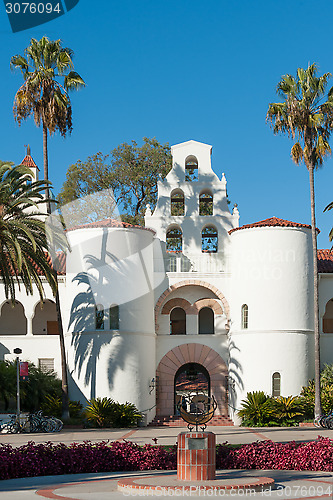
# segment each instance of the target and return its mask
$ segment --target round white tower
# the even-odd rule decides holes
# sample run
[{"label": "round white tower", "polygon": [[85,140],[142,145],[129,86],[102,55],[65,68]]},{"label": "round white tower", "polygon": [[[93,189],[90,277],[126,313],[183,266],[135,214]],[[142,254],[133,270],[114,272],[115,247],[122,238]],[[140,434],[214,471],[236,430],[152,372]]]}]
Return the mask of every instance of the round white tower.
[{"label": "round white tower", "polygon": [[67,322],[68,326],[67,345],[69,371],[71,376],[70,385],[71,398],[80,400],[107,396],[117,401],[134,403],[140,411],[146,410],[154,405],[154,394],[150,394],[149,385],[155,374],[155,351],[153,273],[153,231],[108,219],[108,220],[82,226],[68,232],[68,237],[71,249],[67,256]]},{"label": "round white tower", "polygon": [[231,264],[232,280],[230,305],[231,313],[230,377],[233,381],[231,395],[233,406],[239,409],[241,400],[245,398],[248,391],[262,390],[271,395],[297,395],[312,375],[313,367],[313,273],[310,226],[274,218],[231,230]]}]

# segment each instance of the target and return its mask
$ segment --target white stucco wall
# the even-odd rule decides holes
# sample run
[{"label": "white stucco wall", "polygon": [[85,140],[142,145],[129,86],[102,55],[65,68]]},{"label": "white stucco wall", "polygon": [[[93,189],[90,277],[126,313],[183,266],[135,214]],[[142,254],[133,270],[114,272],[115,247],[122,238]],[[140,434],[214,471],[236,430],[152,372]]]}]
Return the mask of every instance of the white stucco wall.
[{"label": "white stucco wall", "polygon": [[[279,227],[259,227],[236,231],[231,234],[232,249],[231,264],[232,280],[230,299],[231,315],[231,331],[230,374],[234,381],[234,389],[230,397],[234,407],[239,409],[241,400],[245,398],[248,391],[261,390],[272,394],[272,374],[277,370],[281,375],[281,395],[285,396],[298,394],[302,386],[306,385],[313,372],[313,294],[311,240],[311,231],[305,228]],[[241,329],[241,309],[243,304],[248,304],[248,329]]]},{"label": "white stucco wall", "polygon": [[[66,339],[71,377],[70,386],[71,394],[81,400],[105,396],[121,402],[132,401],[142,412],[154,406],[154,395],[149,394],[149,383],[155,374],[154,292],[153,271],[153,232],[134,228],[111,228],[85,228],[69,232],[69,238],[72,250],[67,259],[67,314],[68,334]],[[95,319],[95,304],[101,304],[106,311],[113,304],[119,305],[119,330],[111,330],[106,320],[104,330],[96,330]]]}]

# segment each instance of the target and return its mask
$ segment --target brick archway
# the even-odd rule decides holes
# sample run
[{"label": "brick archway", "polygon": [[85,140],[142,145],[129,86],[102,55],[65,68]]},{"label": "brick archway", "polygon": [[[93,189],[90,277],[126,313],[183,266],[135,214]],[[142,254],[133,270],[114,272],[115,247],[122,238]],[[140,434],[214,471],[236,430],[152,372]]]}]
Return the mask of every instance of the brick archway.
[{"label": "brick archway", "polygon": [[207,346],[196,343],[190,343],[178,346],[169,351],[161,360],[157,368],[156,373],[158,380],[157,405],[157,415],[173,415],[174,411],[174,378],[179,368],[185,364],[190,362],[199,364],[206,368],[210,377],[211,391],[217,401],[218,405],[216,415],[228,415],[227,377],[228,373],[227,365],[218,353]]},{"label": "brick archway", "polygon": [[[230,308],[228,302],[225,297],[215,286],[203,281],[192,279],[190,280],[186,280],[176,283],[163,292],[159,298],[155,306],[155,331],[158,332],[158,316],[164,303],[169,295],[175,290],[186,286],[193,285],[198,286],[209,289],[211,291],[221,300],[223,307],[224,311],[228,321],[230,320]],[[203,307],[201,304],[199,308]]]}]

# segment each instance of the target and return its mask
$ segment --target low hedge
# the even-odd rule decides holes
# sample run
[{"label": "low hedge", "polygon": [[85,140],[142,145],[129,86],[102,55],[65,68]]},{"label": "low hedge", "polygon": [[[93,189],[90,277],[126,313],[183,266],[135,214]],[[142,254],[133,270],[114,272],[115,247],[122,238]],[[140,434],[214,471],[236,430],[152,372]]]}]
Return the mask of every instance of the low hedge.
[{"label": "low hedge", "polygon": [[[86,442],[80,444],[74,443],[69,446],[62,444],[36,444],[32,442],[17,448],[7,444],[0,445],[0,479],[67,474],[127,471],[160,470],[176,470],[176,446],[166,449],[161,446],[146,445],[142,446],[127,441],[123,442],[116,441],[111,443],[105,442],[94,443]],[[232,447],[226,443],[217,446],[216,463],[217,469],[283,469],[292,470],[333,471],[333,440],[320,437],[315,441],[304,443],[275,443],[269,440],[242,445],[238,448]]]}]

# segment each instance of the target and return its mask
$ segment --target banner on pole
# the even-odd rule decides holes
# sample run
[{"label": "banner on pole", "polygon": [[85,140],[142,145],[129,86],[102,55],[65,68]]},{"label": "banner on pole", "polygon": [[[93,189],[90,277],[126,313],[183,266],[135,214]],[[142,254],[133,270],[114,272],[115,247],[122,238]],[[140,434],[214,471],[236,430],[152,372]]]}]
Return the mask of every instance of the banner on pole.
[{"label": "banner on pole", "polygon": [[28,374],[29,376],[28,369],[28,362],[20,362],[19,365],[19,373],[22,380],[24,380],[28,379]]}]

